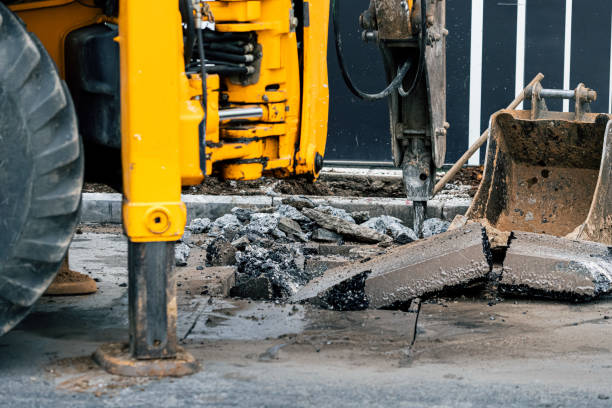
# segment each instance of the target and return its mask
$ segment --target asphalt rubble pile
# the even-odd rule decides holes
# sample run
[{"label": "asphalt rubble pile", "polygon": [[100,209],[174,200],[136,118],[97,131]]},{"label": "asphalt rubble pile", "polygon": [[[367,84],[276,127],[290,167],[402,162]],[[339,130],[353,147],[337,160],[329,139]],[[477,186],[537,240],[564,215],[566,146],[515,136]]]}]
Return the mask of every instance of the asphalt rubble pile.
[{"label": "asphalt rubble pile", "polygon": [[[185,266],[191,250],[196,245],[206,250],[206,266],[235,266],[236,283],[230,295],[255,299],[287,299],[313,279],[320,276],[328,269],[356,260],[364,260],[383,253],[389,248],[419,240],[412,229],[404,225],[400,219],[384,215],[372,218],[367,211],[351,212],[326,205],[317,205],[306,196],[293,196],[282,200],[282,205],[256,210],[239,207],[213,221],[207,218],[197,218],[190,223],[181,241],[176,245],[175,258],[176,266]],[[424,238],[448,230],[449,222],[435,218],[424,221]]]}]

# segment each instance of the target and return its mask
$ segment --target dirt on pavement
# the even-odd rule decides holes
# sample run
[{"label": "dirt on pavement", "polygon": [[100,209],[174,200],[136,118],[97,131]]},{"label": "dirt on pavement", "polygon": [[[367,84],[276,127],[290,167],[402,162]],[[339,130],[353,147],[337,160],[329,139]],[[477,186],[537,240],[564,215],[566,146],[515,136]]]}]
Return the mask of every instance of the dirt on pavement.
[{"label": "dirt on pavement", "polygon": [[[213,176],[207,177],[202,184],[183,188],[183,194],[230,195],[241,195],[246,196],[268,194],[330,196],[353,197],[382,197],[403,198],[405,195],[401,178],[388,176],[357,176],[342,174],[329,174],[324,174],[314,183],[306,178],[299,178],[279,179],[265,178],[249,181],[223,180]],[[482,177],[482,167],[464,167],[452,182],[472,186],[469,193],[470,197],[474,195]],[[83,192],[114,193],[118,192],[105,184],[95,183],[85,183]]]}]

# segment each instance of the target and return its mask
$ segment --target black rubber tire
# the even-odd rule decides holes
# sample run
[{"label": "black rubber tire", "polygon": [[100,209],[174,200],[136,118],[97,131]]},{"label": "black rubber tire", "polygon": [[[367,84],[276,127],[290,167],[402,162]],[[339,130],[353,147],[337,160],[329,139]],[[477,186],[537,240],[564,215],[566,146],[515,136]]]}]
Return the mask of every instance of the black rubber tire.
[{"label": "black rubber tire", "polygon": [[66,86],[60,78],[53,62],[40,42],[26,30],[20,19],[0,2],[0,336],[10,330],[24,317],[53,280],[66,253],[78,221],[83,181],[83,156],[74,107]]}]

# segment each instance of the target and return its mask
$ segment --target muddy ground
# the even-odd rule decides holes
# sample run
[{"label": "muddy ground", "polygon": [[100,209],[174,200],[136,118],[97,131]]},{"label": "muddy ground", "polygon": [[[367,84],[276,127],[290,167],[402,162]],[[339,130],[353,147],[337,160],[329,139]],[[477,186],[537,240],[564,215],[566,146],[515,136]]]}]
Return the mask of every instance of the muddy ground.
[{"label": "muddy ground", "polygon": [[[323,173],[320,178],[314,183],[304,178],[279,180],[267,178],[250,181],[221,180],[215,177],[208,177],[201,185],[183,188],[183,194],[237,195],[259,195],[272,192],[278,194],[297,195],[332,196],[355,197],[388,197],[401,198],[405,197],[401,178],[385,176],[349,176],[341,174]],[[464,167],[452,182],[460,184],[472,186],[469,192],[470,196],[474,196],[482,176],[482,167]],[[86,183],[83,191],[108,193],[118,192],[106,185],[98,183]]]}]

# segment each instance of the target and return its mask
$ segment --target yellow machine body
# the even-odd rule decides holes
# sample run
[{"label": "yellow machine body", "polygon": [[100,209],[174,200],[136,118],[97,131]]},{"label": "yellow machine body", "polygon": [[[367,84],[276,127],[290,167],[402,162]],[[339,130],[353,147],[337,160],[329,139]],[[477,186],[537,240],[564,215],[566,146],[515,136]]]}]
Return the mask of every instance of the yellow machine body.
[{"label": "yellow machine body", "polygon": [[[257,77],[245,83],[217,75],[206,75],[207,94],[206,117],[201,105],[202,79],[198,73],[186,73],[181,18],[176,1],[152,3],[141,0],[121,0],[118,20],[103,14],[101,9],[88,7],[72,0],[42,0],[10,6],[40,39],[56,63],[61,75],[65,74],[64,44],[68,34],[81,27],[104,21],[118,23],[121,89],[121,142],[124,192],[123,215],[124,228],[130,240],[136,242],[173,241],[182,237],[186,221],[186,207],[181,201],[181,186],[200,184],[205,176],[216,173],[224,178],[250,180],[269,175],[280,177],[307,175],[314,179],[318,176],[326,144],[329,95],[327,77],[327,43],[329,0],[308,1],[309,21],[317,21],[316,27],[305,26],[299,52],[292,0],[222,0],[206,3],[212,12],[202,18],[215,26],[215,31],[222,33],[254,33],[261,51]],[[257,119],[220,120],[221,97],[225,109],[259,108],[262,113]],[[204,119],[206,124],[205,139],[201,136],[200,125]]]}]

